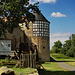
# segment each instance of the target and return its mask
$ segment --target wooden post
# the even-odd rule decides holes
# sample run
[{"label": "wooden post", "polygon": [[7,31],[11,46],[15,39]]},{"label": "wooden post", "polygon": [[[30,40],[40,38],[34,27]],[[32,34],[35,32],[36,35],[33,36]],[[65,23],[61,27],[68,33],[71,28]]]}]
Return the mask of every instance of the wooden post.
[{"label": "wooden post", "polygon": [[35,53],[35,63],[36,61],[36,49],[34,55]]},{"label": "wooden post", "polygon": [[30,66],[32,69],[32,53],[30,53]]},{"label": "wooden post", "polygon": [[32,62],[33,64],[33,68],[35,68],[35,54],[33,54]]},{"label": "wooden post", "polygon": [[20,60],[21,64],[20,62],[20,68],[24,68],[24,61],[23,57],[24,57],[22,53],[20,57]]},{"label": "wooden post", "polygon": [[33,55],[30,51],[30,54],[21,54],[20,59],[20,66],[18,67],[23,68],[28,67],[35,68],[36,66],[36,54],[34,53]]},{"label": "wooden post", "polygon": [[29,54],[27,54],[27,67],[29,67]]}]

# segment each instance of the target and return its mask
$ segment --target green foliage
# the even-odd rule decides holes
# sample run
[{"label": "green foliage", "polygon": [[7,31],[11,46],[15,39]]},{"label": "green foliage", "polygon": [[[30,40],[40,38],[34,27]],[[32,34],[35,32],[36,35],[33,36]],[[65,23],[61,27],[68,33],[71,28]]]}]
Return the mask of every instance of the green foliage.
[{"label": "green foliage", "polygon": [[70,49],[71,45],[71,40],[67,40],[66,40],[64,45],[63,43],[63,48],[68,49],[66,50]]},{"label": "green foliage", "polygon": [[65,55],[66,55],[67,49],[63,47],[62,48],[60,52],[61,53]]},{"label": "green foliage", "polygon": [[51,51],[55,53],[60,53],[60,52],[62,48],[62,44],[59,40],[55,42],[54,41],[54,46],[53,46]]},{"label": "green foliage", "polygon": [[71,46],[67,53],[67,55],[71,57],[75,57],[75,46]]},{"label": "green foliage", "polygon": [[51,48],[50,53],[55,53],[55,51],[56,50],[52,49]]},{"label": "green foliage", "polygon": [[6,26],[5,25],[5,21],[4,23],[1,19],[0,22],[0,38],[2,34],[3,36],[5,32],[5,29],[8,27]]},{"label": "green foliage", "polygon": [[[17,27],[19,27],[19,23],[21,22],[25,22],[26,23],[26,27],[29,28],[28,25],[28,24],[30,21],[34,21],[35,19],[35,17],[32,12],[35,11],[37,11],[39,13],[40,12],[38,6],[37,5],[38,3],[33,4],[29,4],[29,0],[1,0],[0,5],[0,36],[4,34],[6,31],[7,29],[8,31],[8,32],[12,33],[13,29]],[[22,17],[24,16],[27,16],[25,17],[24,18],[23,20]],[[7,20],[6,22],[5,20],[5,16]],[[24,20],[27,19],[27,21]]]},{"label": "green foliage", "polygon": [[72,34],[72,46],[75,46],[75,34]]},{"label": "green foliage", "polygon": [[71,57],[75,57],[75,45],[74,47],[75,40],[74,42],[75,37],[73,36],[71,40],[67,40],[64,42],[66,42],[63,46],[61,53],[65,54],[66,55]]},{"label": "green foliage", "polygon": [[75,57],[75,34],[72,34],[72,39],[70,40],[68,40],[68,45],[66,45],[67,49],[66,55],[70,56],[71,57]]},{"label": "green foliage", "polygon": [[75,40],[74,42],[75,37],[73,36],[71,40],[66,40],[64,45],[63,43],[63,47],[62,48],[62,44],[59,40],[55,42],[54,41],[54,46],[52,48],[51,52],[54,53],[61,53],[70,57],[75,57],[75,45],[74,47]]},{"label": "green foliage", "polygon": [[61,48],[62,47],[62,43],[58,40],[59,41],[54,42],[54,47]]},{"label": "green foliage", "polygon": [[57,47],[53,47],[54,54],[55,53],[59,53],[59,49]]},{"label": "green foliage", "polygon": [[71,40],[66,40],[64,45],[63,43],[62,51],[61,49],[60,53],[61,53],[65,55],[66,55],[67,51],[70,49],[71,45]]}]

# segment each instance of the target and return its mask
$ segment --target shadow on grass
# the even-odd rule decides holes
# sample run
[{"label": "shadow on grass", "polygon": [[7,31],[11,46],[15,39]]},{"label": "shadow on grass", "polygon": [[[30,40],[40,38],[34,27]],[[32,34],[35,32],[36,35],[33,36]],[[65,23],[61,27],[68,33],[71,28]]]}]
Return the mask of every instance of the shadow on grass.
[{"label": "shadow on grass", "polygon": [[52,71],[40,69],[38,69],[39,75],[75,75],[75,72],[69,71]]},{"label": "shadow on grass", "polygon": [[58,61],[54,59],[51,57],[50,58],[50,62],[75,62],[75,61]]}]

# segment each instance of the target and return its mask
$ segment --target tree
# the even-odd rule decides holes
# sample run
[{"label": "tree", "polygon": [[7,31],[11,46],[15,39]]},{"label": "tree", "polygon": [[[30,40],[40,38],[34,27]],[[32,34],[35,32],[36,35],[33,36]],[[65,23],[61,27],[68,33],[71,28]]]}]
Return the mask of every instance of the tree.
[{"label": "tree", "polygon": [[67,51],[70,49],[71,45],[71,40],[67,40],[66,39],[65,44],[64,43],[61,51],[61,53],[62,53],[66,55]]},{"label": "tree", "polygon": [[75,46],[71,46],[69,50],[67,51],[67,55],[71,57],[75,57]]},{"label": "tree", "polygon": [[75,46],[75,34],[72,34],[72,40],[71,38],[72,42],[72,46]]},{"label": "tree", "polygon": [[66,40],[64,45],[63,43],[63,47],[68,50],[70,49],[71,45],[71,40]]},{"label": "tree", "polygon": [[55,42],[54,43],[54,47],[61,48],[62,48],[62,44],[59,40]]},{"label": "tree", "polygon": [[[26,27],[29,28],[28,25],[28,24],[30,21],[34,21],[35,19],[35,17],[32,12],[35,11],[40,12],[38,6],[37,5],[38,3],[33,4],[29,4],[29,0],[0,0],[0,36],[4,34],[6,31],[7,29],[8,31],[8,32],[12,33],[13,29],[17,27],[19,27],[19,23],[21,22],[25,22],[26,23]],[[23,16],[27,16],[25,17],[22,19]],[[8,21],[5,21],[5,17],[6,19]],[[27,22],[26,20],[27,18]]]},{"label": "tree", "polygon": [[62,48],[60,51],[60,53],[64,54],[65,56],[67,52],[67,49],[63,47]]},{"label": "tree", "polygon": [[59,53],[59,48],[57,47],[53,47],[52,49],[54,53]]},{"label": "tree", "polygon": [[62,44],[59,40],[55,42],[54,41],[54,46],[52,48],[53,52],[57,53],[61,53],[60,52],[62,48]]}]

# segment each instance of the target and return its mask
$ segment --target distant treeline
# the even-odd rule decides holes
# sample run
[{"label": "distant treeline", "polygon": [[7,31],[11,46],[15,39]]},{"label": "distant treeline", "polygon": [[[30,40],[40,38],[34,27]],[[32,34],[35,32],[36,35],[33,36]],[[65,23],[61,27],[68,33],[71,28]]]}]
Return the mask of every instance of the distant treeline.
[{"label": "distant treeline", "polygon": [[52,52],[50,53],[61,53],[70,57],[75,57],[75,36],[74,36],[70,39],[65,41],[65,44],[62,44],[61,41],[57,40],[59,41],[54,42],[54,45],[50,51]]}]

